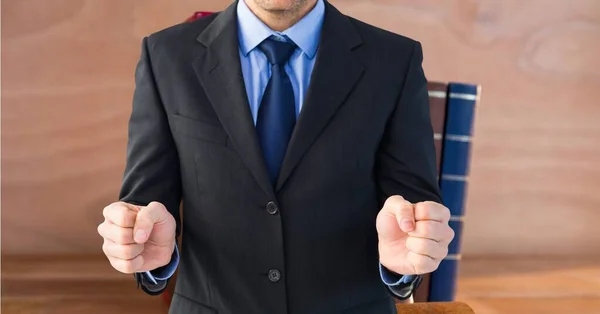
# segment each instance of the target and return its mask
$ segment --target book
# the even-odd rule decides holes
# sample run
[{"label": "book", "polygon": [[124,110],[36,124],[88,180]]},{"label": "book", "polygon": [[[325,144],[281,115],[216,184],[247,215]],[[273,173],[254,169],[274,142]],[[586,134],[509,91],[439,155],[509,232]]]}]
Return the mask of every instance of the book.
[{"label": "book", "polygon": [[449,246],[448,256],[443,260],[437,270],[430,275],[430,283],[428,301],[432,302],[451,301],[455,299],[458,268],[461,257],[461,246],[464,222],[466,193],[467,191],[474,118],[476,105],[479,101],[481,88],[477,85],[458,83],[448,83],[445,130],[443,136],[441,159],[440,184],[442,195],[443,204],[450,209],[451,215],[450,226],[455,232],[455,237]]},{"label": "book", "polygon": [[431,120],[434,136],[434,141],[436,153],[436,157],[438,172],[439,173],[441,169],[443,139],[443,135],[445,131],[447,100],[446,102],[448,84],[440,82],[428,82],[428,87],[430,111]]}]

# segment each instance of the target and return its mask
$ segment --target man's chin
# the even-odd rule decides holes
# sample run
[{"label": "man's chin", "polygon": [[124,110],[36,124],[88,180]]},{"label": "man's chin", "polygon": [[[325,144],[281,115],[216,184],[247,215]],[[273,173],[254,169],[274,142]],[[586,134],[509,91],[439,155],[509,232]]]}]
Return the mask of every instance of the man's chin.
[{"label": "man's chin", "polygon": [[299,9],[306,1],[294,0],[245,0],[248,1],[254,1],[264,10],[273,13],[281,13],[295,11]]}]

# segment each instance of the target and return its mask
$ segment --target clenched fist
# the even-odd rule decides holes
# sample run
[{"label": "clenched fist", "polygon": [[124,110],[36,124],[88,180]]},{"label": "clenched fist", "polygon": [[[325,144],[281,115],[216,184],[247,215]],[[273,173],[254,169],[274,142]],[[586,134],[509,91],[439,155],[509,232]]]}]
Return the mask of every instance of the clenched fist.
[{"label": "clenched fist", "polygon": [[380,263],[388,269],[398,274],[411,275],[429,273],[437,269],[441,261],[448,253],[448,245],[454,237],[454,231],[449,227],[450,211],[443,205],[432,202],[424,202],[412,204],[399,196],[389,197],[378,215],[376,224],[378,232]]},{"label": "clenched fist", "polygon": [[153,270],[169,263],[175,246],[175,230],[176,226],[174,218],[161,203],[153,202],[146,206],[137,206],[122,202],[116,202],[104,208],[103,214],[106,220],[98,226],[98,233],[104,238],[103,249],[111,264],[115,269],[123,273],[133,273]]}]

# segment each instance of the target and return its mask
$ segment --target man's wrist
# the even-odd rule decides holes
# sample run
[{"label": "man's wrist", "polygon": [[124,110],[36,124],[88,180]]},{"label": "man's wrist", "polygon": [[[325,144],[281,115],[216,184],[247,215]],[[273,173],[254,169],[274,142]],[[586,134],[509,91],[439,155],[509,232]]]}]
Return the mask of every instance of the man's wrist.
[{"label": "man's wrist", "polygon": [[159,285],[171,278],[174,274],[178,266],[179,260],[179,254],[177,245],[175,244],[169,263],[163,266],[153,270],[139,273],[141,278],[142,278],[151,285]]},{"label": "man's wrist", "polygon": [[396,286],[387,286],[388,288],[396,298],[402,300],[406,300],[410,298],[421,284],[423,277],[422,275],[413,275],[415,276],[412,282],[408,283],[403,283]]},{"label": "man's wrist", "polygon": [[381,278],[384,283],[389,286],[393,286],[406,285],[412,283],[416,279],[417,275],[404,275],[396,273],[390,270],[380,263],[379,268]]},{"label": "man's wrist", "polygon": [[157,280],[151,281],[146,273],[134,273],[134,276],[137,282],[139,288],[140,288],[145,292],[151,295],[158,295],[163,292],[167,285],[167,280],[163,280],[155,281]]},{"label": "man's wrist", "polygon": [[420,284],[422,280],[422,275],[404,275],[398,274],[388,269],[380,263],[379,267],[381,279],[388,288],[398,299],[405,300],[411,297],[414,292]]}]

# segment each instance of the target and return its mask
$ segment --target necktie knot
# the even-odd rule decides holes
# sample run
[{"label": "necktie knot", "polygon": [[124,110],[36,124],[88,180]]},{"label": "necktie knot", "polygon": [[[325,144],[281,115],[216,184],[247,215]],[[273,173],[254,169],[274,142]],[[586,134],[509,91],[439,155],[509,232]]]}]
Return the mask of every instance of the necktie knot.
[{"label": "necktie knot", "polygon": [[260,50],[264,53],[268,60],[271,65],[284,65],[287,61],[296,48],[296,44],[285,41],[281,41],[274,39],[271,37],[263,41],[259,46]]}]

